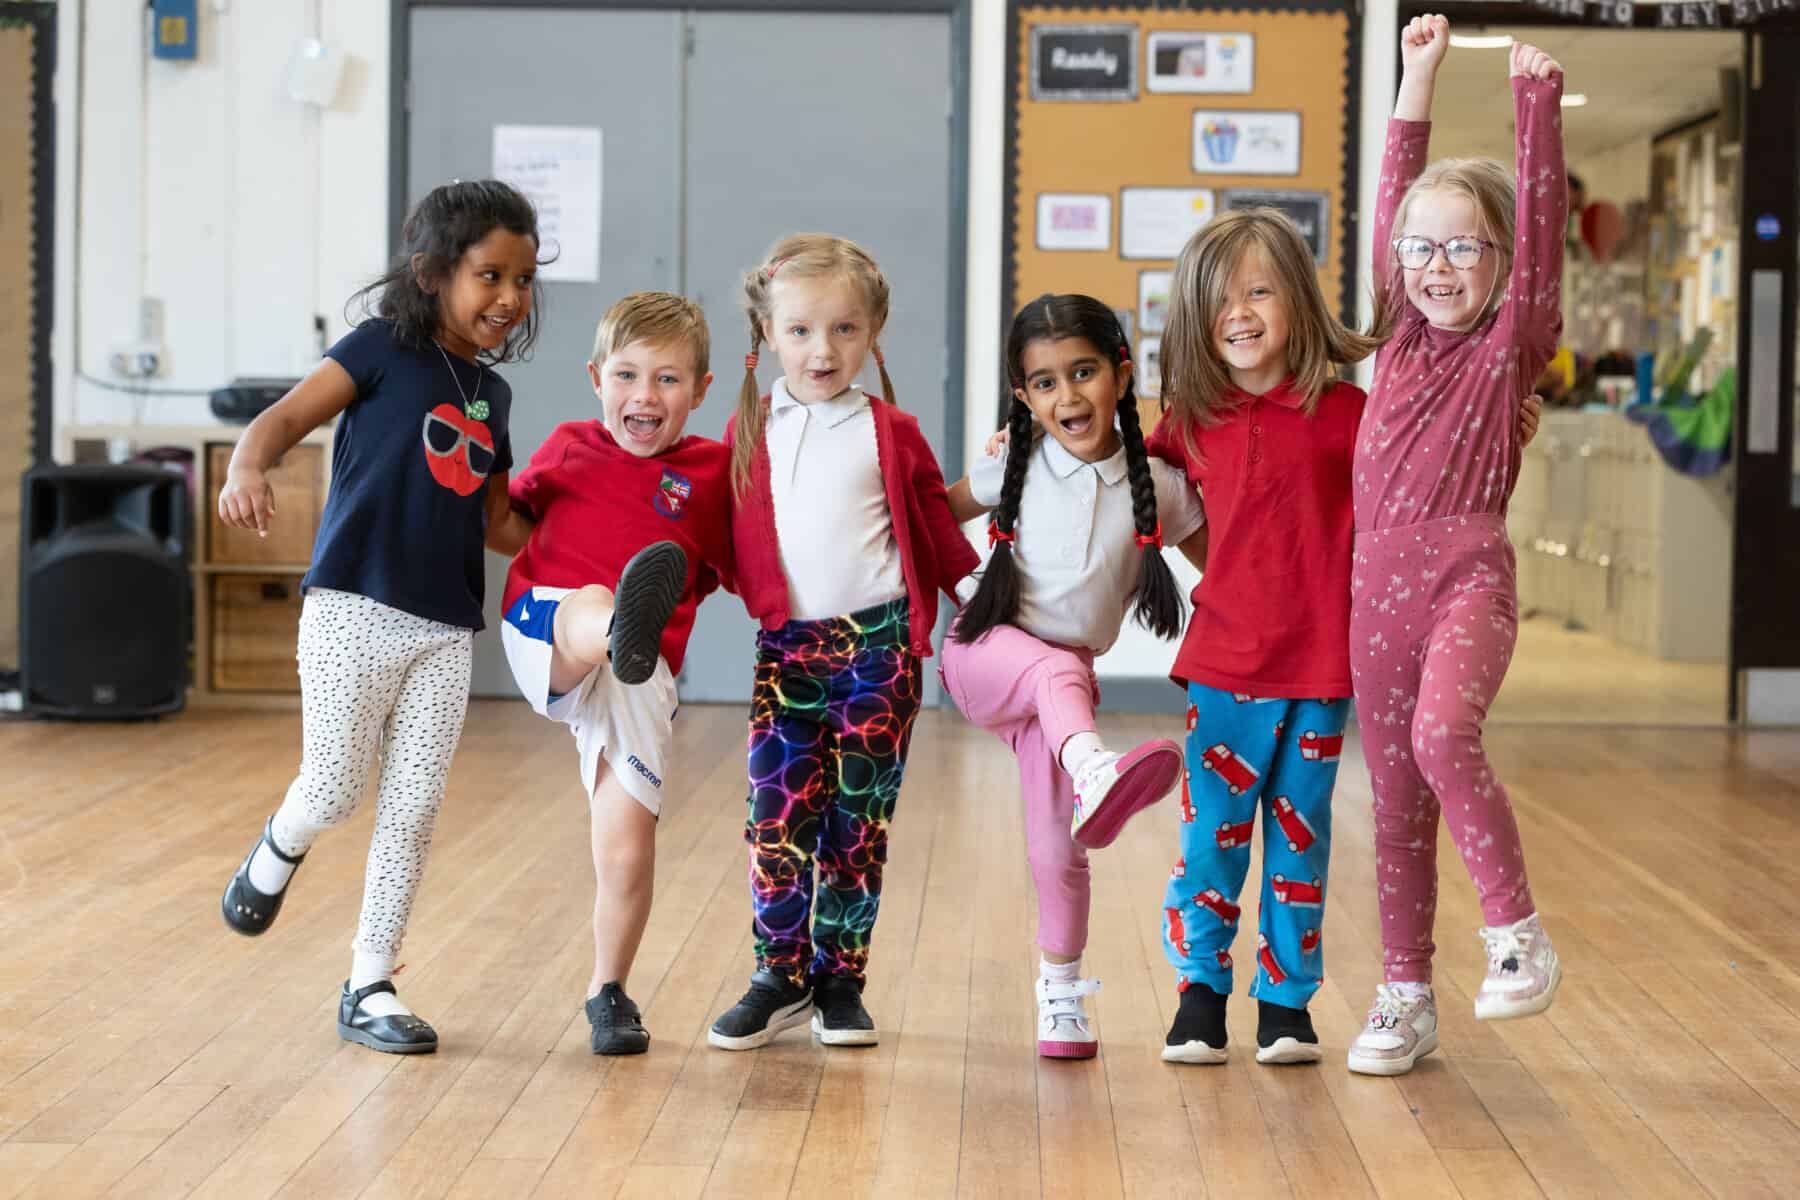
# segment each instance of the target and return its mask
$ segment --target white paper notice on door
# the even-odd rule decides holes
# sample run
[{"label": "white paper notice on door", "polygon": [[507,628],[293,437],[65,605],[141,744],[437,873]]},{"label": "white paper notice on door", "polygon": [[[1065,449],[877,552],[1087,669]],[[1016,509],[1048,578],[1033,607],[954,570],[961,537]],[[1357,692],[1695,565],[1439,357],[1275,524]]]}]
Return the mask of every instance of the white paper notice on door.
[{"label": "white paper notice on door", "polygon": [[547,256],[554,254],[556,259],[539,268],[540,280],[594,283],[598,279],[602,185],[602,133],[597,127],[499,125],[493,129],[493,176],[519,188],[536,207],[541,247]]}]

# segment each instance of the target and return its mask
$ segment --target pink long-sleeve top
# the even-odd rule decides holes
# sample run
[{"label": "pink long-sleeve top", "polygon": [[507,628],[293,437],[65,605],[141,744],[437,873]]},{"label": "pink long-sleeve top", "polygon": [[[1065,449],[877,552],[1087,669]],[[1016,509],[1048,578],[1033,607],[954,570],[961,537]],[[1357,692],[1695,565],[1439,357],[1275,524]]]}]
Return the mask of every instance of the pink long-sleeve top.
[{"label": "pink long-sleeve top", "polygon": [[[1499,308],[1491,319],[1464,333],[1435,328],[1401,293],[1403,309],[1392,338],[1379,350],[1355,454],[1353,495],[1356,529],[1374,531],[1463,514],[1504,514],[1520,468],[1516,412],[1556,350],[1561,327],[1560,293],[1567,196],[1560,118],[1561,75],[1545,82],[1518,76],[1512,80],[1516,118],[1517,178],[1513,264]],[[1391,243],[1398,202],[1426,165],[1430,122],[1389,121],[1373,234],[1376,267],[1397,280]]]}]

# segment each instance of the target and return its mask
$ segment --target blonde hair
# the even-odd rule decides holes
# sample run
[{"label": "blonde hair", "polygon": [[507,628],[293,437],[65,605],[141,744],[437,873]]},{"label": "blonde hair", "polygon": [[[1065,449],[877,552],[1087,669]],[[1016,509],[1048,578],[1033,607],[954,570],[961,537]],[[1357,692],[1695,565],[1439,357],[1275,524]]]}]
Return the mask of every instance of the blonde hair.
[{"label": "blonde hair", "polygon": [[1213,345],[1213,333],[1232,278],[1248,254],[1260,250],[1274,275],[1289,327],[1286,355],[1296,388],[1304,397],[1303,410],[1310,416],[1323,392],[1335,382],[1337,365],[1365,359],[1378,345],[1373,339],[1346,328],[1329,310],[1320,286],[1312,252],[1292,220],[1278,210],[1260,207],[1220,214],[1193,235],[1183,249],[1175,269],[1162,348],[1164,408],[1178,420],[1191,449],[1192,429],[1216,424],[1229,404],[1230,378]]},{"label": "blonde hair", "polygon": [[872,256],[854,242],[828,234],[803,233],[786,236],[770,247],[761,266],[744,276],[744,306],[750,328],[750,349],[741,390],[732,449],[732,482],[740,494],[750,486],[755,450],[762,439],[766,418],[755,373],[756,359],[764,339],[764,325],[772,315],[771,289],[778,274],[785,279],[803,279],[835,276],[846,280],[856,289],[870,317],[873,331],[872,352],[877,364],[884,400],[898,403],[877,340],[889,313],[890,286]]},{"label": "blonde hair", "polygon": [[683,297],[668,292],[635,292],[617,301],[603,315],[597,329],[590,360],[597,367],[610,355],[635,341],[643,341],[657,345],[670,345],[686,342],[692,351],[697,376],[704,376],[710,368],[710,329],[700,307]]},{"label": "blonde hair", "polygon": [[[1466,198],[1474,209],[1479,227],[1475,232],[1493,244],[1492,250],[1501,256],[1494,286],[1475,324],[1485,321],[1497,310],[1511,269],[1514,247],[1515,182],[1508,168],[1492,158],[1445,158],[1430,164],[1414,181],[1399,201],[1391,228],[1393,238],[1403,234],[1413,205],[1426,193],[1441,192]],[[1369,334],[1381,343],[1392,335],[1406,304],[1402,272],[1391,244],[1377,249],[1382,257],[1375,273],[1375,325]]]}]

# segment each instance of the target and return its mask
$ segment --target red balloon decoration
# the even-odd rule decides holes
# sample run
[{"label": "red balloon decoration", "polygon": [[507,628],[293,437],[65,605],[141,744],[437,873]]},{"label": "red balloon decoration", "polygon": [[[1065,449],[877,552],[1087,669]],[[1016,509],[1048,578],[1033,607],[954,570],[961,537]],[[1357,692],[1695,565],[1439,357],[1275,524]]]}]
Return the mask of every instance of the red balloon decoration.
[{"label": "red balloon decoration", "polygon": [[1624,232],[1624,219],[1620,209],[1610,201],[1598,200],[1588,204],[1580,215],[1580,231],[1582,239],[1597,261],[1604,263],[1609,261],[1618,247]]}]

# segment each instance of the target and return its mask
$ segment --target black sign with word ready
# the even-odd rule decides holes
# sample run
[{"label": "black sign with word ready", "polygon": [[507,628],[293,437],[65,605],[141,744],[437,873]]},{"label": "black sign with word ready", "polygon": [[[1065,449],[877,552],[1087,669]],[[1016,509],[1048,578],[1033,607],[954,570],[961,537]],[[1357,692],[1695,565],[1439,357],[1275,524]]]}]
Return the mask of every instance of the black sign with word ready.
[{"label": "black sign with word ready", "polygon": [[1034,100],[1134,100],[1137,95],[1137,54],[1138,32],[1135,25],[1052,25],[1032,27],[1030,96]]}]

